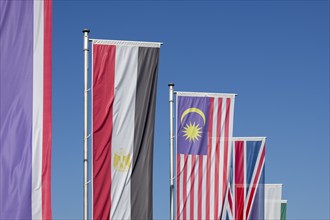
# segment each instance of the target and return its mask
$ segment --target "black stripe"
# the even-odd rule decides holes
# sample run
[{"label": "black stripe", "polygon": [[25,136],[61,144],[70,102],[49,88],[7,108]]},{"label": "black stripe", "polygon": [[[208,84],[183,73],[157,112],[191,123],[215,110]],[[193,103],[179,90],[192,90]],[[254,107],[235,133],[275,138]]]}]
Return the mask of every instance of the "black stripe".
[{"label": "black stripe", "polygon": [[159,48],[144,48],[140,47],[138,54],[138,68],[135,110],[135,125],[133,157],[133,166],[131,180],[131,219],[152,219],[152,195],[153,153],[154,131],[155,118],[156,96],[158,72]]}]

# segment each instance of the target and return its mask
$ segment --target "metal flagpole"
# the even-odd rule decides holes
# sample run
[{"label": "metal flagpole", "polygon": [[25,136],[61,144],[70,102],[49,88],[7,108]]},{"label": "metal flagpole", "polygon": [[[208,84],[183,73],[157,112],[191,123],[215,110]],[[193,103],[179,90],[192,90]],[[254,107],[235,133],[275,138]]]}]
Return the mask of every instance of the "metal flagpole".
[{"label": "metal flagpole", "polygon": [[88,219],[88,57],[89,49],[88,45],[89,41],[89,34],[90,30],[88,29],[83,29],[84,37],[83,49],[84,55],[84,155],[83,162],[84,166],[83,189],[83,219],[86,220]]},{"label": "metal flagpole", "polygon": [[170,116],[170,219],[173,220],[174,220],[174,163],[173,159],[174,157],[173,152],[174,154],[174,106],[173,108],[174,102],[174,83],[170,83],[169,85],[168,83],[169,89],[169,96]]}]

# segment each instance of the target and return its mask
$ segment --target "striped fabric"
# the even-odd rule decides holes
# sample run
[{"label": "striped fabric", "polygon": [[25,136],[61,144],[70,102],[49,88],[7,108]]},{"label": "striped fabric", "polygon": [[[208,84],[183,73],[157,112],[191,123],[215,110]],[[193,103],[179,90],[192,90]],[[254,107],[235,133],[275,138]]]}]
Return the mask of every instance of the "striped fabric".
[{"label": "striped fabric", "polygon": [[52,15],[52,0],[19,1],[1,0],[0,5],[0,14],[1,18],[0,27],[0,126],[0,219],[51,219],[52,215],[51,208],[51,192],[50,188],[51,166],[51,144],[52,140],[51,131],[52,124],[51,103],[51,67]]},{"label": "striped fabric", "polygon": [[93,129],[93,219],[152,219],[152,174],[154,121],[155,113],[155,102],[158,68],[159,50],[160,44],[116,41],[93,41],[93,48]]},{"label": "striped fabric", "polygon": [[232,136],[233,124],[234,101],[235,95],[231,94],[190,93],[185,92],[177,92],[177,143],[176,170],[177,176],[176,189],[176,213],[177,219],[218,219],[223,205],[222,202],[226,193],[228,177],[230,149],[230,140]]}]

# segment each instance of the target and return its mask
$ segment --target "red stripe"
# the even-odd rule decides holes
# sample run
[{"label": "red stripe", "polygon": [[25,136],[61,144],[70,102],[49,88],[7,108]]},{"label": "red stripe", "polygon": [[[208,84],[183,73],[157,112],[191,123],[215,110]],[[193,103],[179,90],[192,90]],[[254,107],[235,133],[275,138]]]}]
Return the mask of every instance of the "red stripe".
[{"label": "red stripe", "polygon": [[235,219],[243,219],[244,213],[244,142],[242,141],[236,141],[235,144],[235,195]]},{"label": "red stripe", "polygon": [[223,187],[222,191],[223,193],[223,197],[224,199],[226,188],[227,188],[227,184],[228,172],[227,174],[228,168],[228,161],[229,143],[228,139],[229,135],[230,117],[231,101],[231,100],[232,99],[228,98],[226,100],[226,109],[225,122],[224,141],[224,153],[223,172]]},{"label": "red stripe", "polygon": [[203,176],[203,157],[202,155],[198,157],[199,159],[198,177],[198,219],[202,219],[202,202],[203,204],[202,197],[202,189],[203,185],[202,184],[203,178],[202,180]]},{"label": "red stripe", "polygon": [[180,166],[181,162],[180,161],[180,154],[177,154],[176,159],[177,163],[176,167],[177,165],[176,174],[177,172],[176,183],[177,190],[176,197],[176,201],[177,215],[176,219],[180,219],[180,190],[181,190],[180,187],[180,177],[181,179]]},{"label": "red stripe", "polygon": [[184,220],[187,219],[186,216],[186,212],[187,212],[186,208],[187,202],[187,165],[188,161],[187,163],[188,158],[187,154],[184,154],[184,159],[183,176],[183,190],[182,188],[183,192],[183,207],[182,209],[183,215],[182,215]]},{"label": "red stripe", "polygon": [[52,137],[52,0],[45,0],[44,3],[44,52],[43,50],[44,58],[44,83],[43,88],[44,92],[43,97],[43,124],[42,157],[42,219],[52,219],[51,198],[51,159]]},{"label": "red stripe", "polygon": [[257,170],[257,172],[253,181],[252,185],[249,187],[252,187],[251,192],[249,195],[247,206],[246,213],[246,218],[247,220],[250,213],[250,211],[254,197],[256,190],[258,181],[259,181],[263,166],[265,158],[265,147],[264,147],[260,158]]},{"label": "red stripe", "polygon": [[214,98],[211,97],[210,100],[209,118],[208,123],[209,121],[208,128],[208,138],[207,161],[206,180],[206,219],[210,219],[210,195],[211,181],[210,183],[211,177],[211,160],[212,138],[212,134],[213,120],[214,102]]},{"label": "red stripe", "polygon": [[111,204],[111,159],[112,155],[111,148],[113,121],[112,114],[113,116],[114,88],[115,62],[115,56],[116,50],[115,46],[105,45],[93,45],[93,219],[109,219]]},{"label": "red stripe", "polygon": [[232,196],[230,190],[228,192],[228,201],[230,210],[232,213],[233,207]]},{"label": "red stripe", "polygon": [[215,171],[214,175],[215,179],[214,192],[215,193],[214,198],[214,203],[215,201],[214,208],[214,218],[217,219],[218,219],[219,207],[219,184],[220,174],[219,176],[220,170],[220,145],[221,131],[222,123],[221,125],[222,111],[222,98],[220,98],[219,97],[218,102],[217,121],[216,136],[215,163]]},{"label": "red stripe", "polygon": [[191,180],[190,197],[190,219],[195,219],[194,214],[194,208],[195,198],[194,194],[195,180],[195,173],[196,159],[196,155],[191,155],[191,168],[192,166],[191,173]]}]

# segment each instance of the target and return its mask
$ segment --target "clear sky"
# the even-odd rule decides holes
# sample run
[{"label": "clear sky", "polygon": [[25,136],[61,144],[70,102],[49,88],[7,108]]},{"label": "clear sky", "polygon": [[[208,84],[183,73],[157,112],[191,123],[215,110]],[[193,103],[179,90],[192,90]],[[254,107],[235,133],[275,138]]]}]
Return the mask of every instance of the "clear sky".
[{"label": "clear sky", "polygon": [[234,136],[267,136],[266,165],[266,183],[283,183],[283,198],[288,200],[287,219],[329,219],[329,1],[306,0],[296,1],[163,1],[75,1],[53,0],[53,135],[52,190],[53,214],[54,219],[81,219],[83,203],[83,40],[82,28],[90,28],[90,38],[148,41],[159,41],[164,43],[161,50],[157,97],[154,155],[154,170],[153,207],[154,219],[169,219],[169,130],[168,83],[174,82],[176,91],[188,91],[237,93],[234,118]]}]

